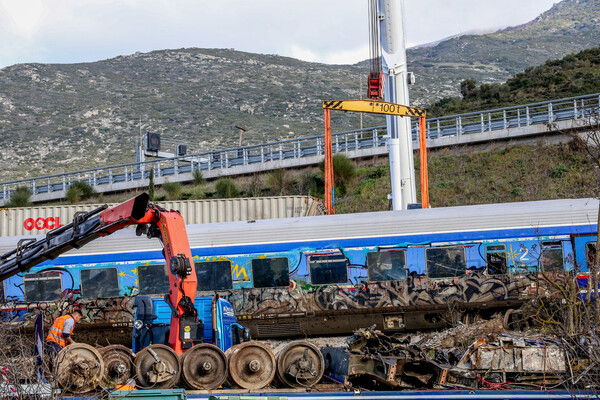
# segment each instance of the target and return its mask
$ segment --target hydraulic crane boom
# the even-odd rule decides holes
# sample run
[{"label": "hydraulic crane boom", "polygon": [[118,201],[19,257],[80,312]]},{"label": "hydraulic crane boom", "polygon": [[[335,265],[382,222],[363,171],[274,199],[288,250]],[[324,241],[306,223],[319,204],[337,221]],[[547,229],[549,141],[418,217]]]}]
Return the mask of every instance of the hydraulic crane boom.
[{"label": "hydraulic crane boom", "polygon": [[[369,0],[370,59],[371,69],[368,78],[368,97],[376,101],[383,98],[386,102],[398,104],[409,105],[409,99],[408,84],[412,82],[412,75],[408,75],[406,57],[404,23],[404,5],[403,0]],[[407,209],[409,204],[416,202],[416,191],[411,129],[410,120],[406,118],[401,119],[394,115],[387,115],[387,125],[392,195],[391,199],[394,210]]]},{"label": "hydraulic crane boom", "polygon": [[[184,221],[179,212],[166,210],[150,203],[148,194],[144,193],[112,208],[105,206],[87,213],[77,213],[72,223],[51,231],[42,239],[22,239],[18,244],[16,249],[0,256],[0,282],[20,272],[24,272],[46,260],[53,259],[74,248],[79,248],[93,240],[105,236],[131,225],[137,225],[136,235],[146,233],[149,238],[157,237],[163,242],[163,255],[169,267],[169,292],[164,299],[172,308],[171,327],[169,337],[169,345],[180,355],[184,349],[194,346],[195,337],[188,332],[194,332],[193,326],[197,321],[197,312],[193,303],[197,287],[197,279]],[[187,327],[185,335],[179,325],[183,323]]]}]

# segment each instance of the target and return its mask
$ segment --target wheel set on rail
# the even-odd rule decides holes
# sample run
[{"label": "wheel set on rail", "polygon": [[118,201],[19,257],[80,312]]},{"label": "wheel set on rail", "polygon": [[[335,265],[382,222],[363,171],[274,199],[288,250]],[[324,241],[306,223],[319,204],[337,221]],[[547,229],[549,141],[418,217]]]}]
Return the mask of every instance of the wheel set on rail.
[{"label": "wheel set on rail", "polygon": [[125,346],[113,345],[97,349],[89,345],[78,343],[67,346],[58,354],[55,362],[57,367],[57,381],[60,387],[72,393],[86,393],[100,388],[111,389],[125,384],[135,377],[138,389],[165,389],[181,386],[195,390],[209,390],[221,387],[257,390],[275,384],[280,387],[293,387],[297,388],[314,386],[322,378],[324,371],[324,360],[319,348],[307,341],[293,341],[273,351],[262,342],[250,341],[232,347],[225,352],[211,344],[198,344],[180,355],[168,346],[157,344],[148,346],[135,354]]}]

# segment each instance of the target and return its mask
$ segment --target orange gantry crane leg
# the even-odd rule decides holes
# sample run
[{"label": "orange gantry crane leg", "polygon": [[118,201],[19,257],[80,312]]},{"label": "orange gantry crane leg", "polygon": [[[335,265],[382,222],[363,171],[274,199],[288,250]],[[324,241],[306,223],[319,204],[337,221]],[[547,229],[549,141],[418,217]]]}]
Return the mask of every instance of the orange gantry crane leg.
[{"label": "orange gantry crane leg", "polygon": [[335,214],[334,201],[334,179],[333,170],[332,147],[331,112],[330,114],[330,109],[324,109],[324,122],[325,130],[324,137],[325,135],[324,151],[325,155],[324,164],[325,196],[325,205],[328,215]]},{"label": "orange gantry crane leg", "polygon": [[422,208],[429,208],[428,174],[427,156],[426,137],[426,120],[424,116],[419,116],[419,141],[420,145],[419,147],[420,151],[421,193],[421,200]]}]

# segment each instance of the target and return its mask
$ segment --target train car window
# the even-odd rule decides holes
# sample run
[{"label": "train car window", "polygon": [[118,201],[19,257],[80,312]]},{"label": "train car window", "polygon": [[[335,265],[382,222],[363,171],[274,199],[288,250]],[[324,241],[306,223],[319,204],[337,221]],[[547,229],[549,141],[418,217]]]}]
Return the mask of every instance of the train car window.
[{"label": "train car window", "polygon": [[557,272],[564,271],[563,252],[562,244],[559,240],[555,242],[543,242],[541,248],[542,246],[541,259],[541,264],[544,272]]},{"label": "train car window", "polygon": [[6,300],[5,292],[4,287],[4,282],[0,282],[0,302],[5,302]]},{"label": "train car window", "polygon": [[95,269],[85,269],[80,272],[82,298],[95,298],[116,297],[120,295],[117,268],[99,268]]},{"label": "train car window", "polygon": [[169,292],[169,278],[166,264],[153,264],[151,265],[143,265],[138,267],[139,293],[142,295],[165,294]]},{"label": "train car window", "polygon": [[406,255],[405,251],[379,251],[367,253],[366,261],[368,273],[368,280],[372,282],[395,280],[405,280],[407,275],[406,266]]},{"label": "train car window", "polygon": [[595,262],[596,254],[596,242],[587,242],[586,245],[586,258],[588,266],[588,271],[592,268],[589,266],[593,266]]},{"label": "train car window", "polygon": [[465,250],[461,245],[456,247],[432,248],[426,249],[426,260],[427,274],[429,278],[434,278],[455,277],[465,275],[466,271]]},{"label": "train car window", "polygon": [[485,247],[486,257],[486,262],[487,270],[488,274],[494,275],[499,274],[507,274],[507,254],[505,245],[489,245]]},{"label": "train car window", "polygon": [[341,254],[334,254],[332,255],[313,255],[309,256],[309,267],[311,283],[315,285],[321,285],[341,283],[348,283],[347,259]]},{"label": "train car window", "polygon": [[272,258],[252,259],[252,264],[253,286],[258,288],[263,287],[276,287],[289,286],[290,282],[289,277],[289,267],[288,260],[285,256],[278,258]]},{"label": "train car window", "polygon": [[197,287],[197,291],[205,291],[228,290],[233,288],[232,280],[231,265],[231,261],[215,261],[213,262],[201,262],[195,263],[195,268],[198,282]]},{"label": "train car window", "polygon": [[48,273],[33,273],[24,275],[23,280],[25,300],[28,302],[53,301],[61,299],[62,295],[62,280],[60,272],[50,272]]}]

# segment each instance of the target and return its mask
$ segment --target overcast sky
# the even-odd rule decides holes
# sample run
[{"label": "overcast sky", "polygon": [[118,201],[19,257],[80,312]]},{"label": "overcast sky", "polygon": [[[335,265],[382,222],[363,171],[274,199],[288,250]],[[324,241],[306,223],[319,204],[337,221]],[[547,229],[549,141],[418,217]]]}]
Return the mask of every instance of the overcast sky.
[{"label": "overcast sky", "polygon": [[[96,0],[0,0],[0,68],[17,63],[35,62],[44,63],[66,63],[95,61],[133,53],[187,47],[214,48],[234,48],[242,51],[289,56],[303,60],[330,63],[354,63],[368,58],[368,37],[367,0]],[[558,0],[405,0],[407,46],[422,44],[476,29],[486,29],[517,25],[529,21],[552,6]]]}]

